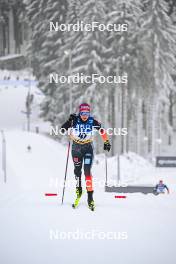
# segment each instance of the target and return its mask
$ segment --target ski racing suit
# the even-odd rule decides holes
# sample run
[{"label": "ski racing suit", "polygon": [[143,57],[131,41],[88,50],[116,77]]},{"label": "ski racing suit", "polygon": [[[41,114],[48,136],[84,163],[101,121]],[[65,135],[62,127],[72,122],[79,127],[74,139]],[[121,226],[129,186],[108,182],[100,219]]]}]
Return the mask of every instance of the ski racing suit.
[{"label": "ski racing suit", "polygon": [[93,161],[93,155],[94,157],[93,150],[93,130],[94,128],[99,131],[100,131],[100,133],[105,145],[105,142],[109,141],[104,129],[102,127],[101,129],[101,124],[91,116],[85,121],[83,121],[80,117],[80,115],[72,114],[68,120],[62,125],[61,129],[67,130],[70,129],[70,137],[73,141],[72,146],[72,157],[74,164],[74,171],[75,177],[77,181],[77,187],[83,188],[82,187],[81,183],[82,167],[84,167],[84,172],[87,192],[93,192],[93,187],[91,169]]},{"label": "ski racing suit", "polygon": [[167,187],[168,186],[162,183],[161,185],[160,183],[156,185],[154,189],[154,193],[157,195],[161,193],[165,193],[165,188],[169,194],[169,188]]}]

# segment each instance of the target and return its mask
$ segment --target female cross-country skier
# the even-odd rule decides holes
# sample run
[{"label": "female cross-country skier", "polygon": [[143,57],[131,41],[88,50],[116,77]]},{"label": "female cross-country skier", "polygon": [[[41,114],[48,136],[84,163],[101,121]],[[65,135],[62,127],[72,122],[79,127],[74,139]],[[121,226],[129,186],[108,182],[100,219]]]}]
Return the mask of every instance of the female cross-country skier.
[{"label": "female cross-country skier", "polygon": [[110,151],[111,147],[108,137],[106,133],[105,129],[101,128],[101,124],[91,116],[90,111],[90,104],[84,103],[79,106],[79,114],[71,114],[68,120],[61,126],[61,131],[69,130],[69,135],[73,142],[72,145],[72,156],[74,164],[74,171],[75,177],[77,181],[76,188],[76,194],[77,196],[72,208],[76,208],[78,206],[80,199],[82,195],[82,181],[81,183],[82,167],[84,163],[84,172],[85,176],[86,186],[88,197],[88,207],[93,211],[95,207],[93,196],[93,186],[91,170],[93,159],[93,134],[94,130],[99,131],[102,138],[104,142],[104,150]]}]

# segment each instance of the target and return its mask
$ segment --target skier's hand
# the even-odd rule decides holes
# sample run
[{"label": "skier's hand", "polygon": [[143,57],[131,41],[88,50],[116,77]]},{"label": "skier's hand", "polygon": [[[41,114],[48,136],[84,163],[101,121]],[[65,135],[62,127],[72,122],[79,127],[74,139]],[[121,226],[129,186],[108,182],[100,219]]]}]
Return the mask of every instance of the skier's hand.
[{"label": "skier's hand", "polygon": [[70,114],[69,121],[74,121],[76,117],[76,114]]},{"label": "skier's hand", "polygon": [[104,143],[104,150],[109,152],[111,148],[111,144],[110,144],[109,140],[106,140]]}]

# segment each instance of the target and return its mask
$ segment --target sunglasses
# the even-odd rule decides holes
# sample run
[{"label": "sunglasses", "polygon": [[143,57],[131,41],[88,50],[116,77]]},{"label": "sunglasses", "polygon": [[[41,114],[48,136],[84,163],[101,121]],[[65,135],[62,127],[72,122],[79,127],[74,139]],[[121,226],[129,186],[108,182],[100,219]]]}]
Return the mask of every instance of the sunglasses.
[{"label": "sunglasses", "polygon": [[90,112],[80,112],[80,116],[90,116]]}]

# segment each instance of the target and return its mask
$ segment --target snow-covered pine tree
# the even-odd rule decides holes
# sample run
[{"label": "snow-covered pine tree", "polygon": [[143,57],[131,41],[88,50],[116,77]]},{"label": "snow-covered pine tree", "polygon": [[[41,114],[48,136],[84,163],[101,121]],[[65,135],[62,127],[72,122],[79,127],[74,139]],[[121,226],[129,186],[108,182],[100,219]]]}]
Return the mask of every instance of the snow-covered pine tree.
[{"label": "snow-covered pine tree", "polygon": [[[60,55],[58,60],[56,63],[57,68],[66,76],[72,75],[72,73],[74,70],[74,58],[78,54],[75,54],[75,48],[79,42],[82,38],[82,32],[78,31],[69,30],[69,31],[64,32],[63,37],[64,44],[61,48],[60,51]],[[76,111],[74,102],[76,97],[77,99],[80,95],[79,88],[74,94],[74,83],[67,84],[66,82],[66,84],[62,84],[62,89],[63,97],[64,101],[62,111],[59,112],[57,116],[58,121],[62,122],[63,117],[63,113],[65,112],[69,113],[70,111],[70,97],[72,97],[72,112]],[[66,16],[66,25],[76,24],[79,20],[79,14],[81,6],[81,0],[70,0],[68,3],[68,8]],[[59,94],[56,98],[57,101],[61,99]]]},{"label": "snow-covered pine tree", "polygon": [[[40,3],[42,1],[33,0],[35,1],[29,0],[23,0],[23,1],[25,5],[25,18],[27,23],[28,23],[31,30],[31,36],[30,41],[28,45],[28,56],[35,73],[37,78],[39,77],[39,65],[38,58],[39,60],[38,52],[40,51],[40,47],[43,40],[41,37],[42,20],[41,17],[40,12],[42,11],[39,9]],[[36,30],[37,27],[41,29],[40,30],[38,33]]]},{"label": "snow-covered pine tree", "polygon": [[149,59],[151,79],[148,94],[148,133],[149,151],[154,158],[155,152],[155,143],[156,138],[155,131],[155,126],[156,122],[158,105],[160,101],[160,96],[162,90],[167,94],[168,89],[168,85],[171,81],[171,76],[174,72],[176,49],[176,29],[173,27],[172,22],[168,14],[169,7],[167,2],[163,0],[146,0],[145,2],[147,9],[143,17],[142,30],[142,35],[141,40],[143,44],[143,48],[147,55]]},{"label": "snow-covered pine tree", "polygon": [[[135,69],[137,66],[137,44],[139,31],[138,22],[139,18],[141,14],[141,6],[140,1],[129,1],[119,0],[121,1],[113,0],[112,5],[107,17],[108,17],[107,23],[117,24],[125,24],[128,26],[128,30],[123,32],[111,32],[108,37],[108,43],[111,48],[112,46],[111,54],[108,65],[110,65],[109,72],[114,75],[119,75],[121,76],[130,74],[130,78],[131,80],[136,78]],[[132,94],[132,90],[137,88],[135,85],[129,89],[128,84],[122,85],[114,86],[114,97],[117,98],[120,96],[121,104],[121,112],[117,112],[119,108],[116,103],[114,104],[115,108],[113,111],[115,118],[114,117],[115,122],[112,126],[119,127],[127,127],[128,123],[128,114],[127,110],[128,106],[128,97]],[[121,148],[120,152],[122,153],[127,150],[126,137],[121,137]],[[121,120],[119,120],[119,116],[121,116]],[[117,145],[117,141],[113,143]],[[118,101],[116,98],[116,102]]]},{"label": "snow-covered pine tree", "polygon": [[[89,75],[93,74],[104,75],[105,73],[105,64],[104,62],[106,58],[107,54],[106,55],[107,50],[106,43],[106,33],[97,29],[93,31],[84,32],[81,34],[81,38],[75,47],[73,51],[73,73],[82,73],[85,75]],[[82,7],[79,13],[79,20],[85,24],[95,22],[101,23],[105,24],[106,14],[106,7],[104,1],[100,0],[95,1],[91,0],[85,1],[82,1]],[[95,99],[100,100],[98,94],[102,93],[102,89],[103,85],[95,84],[80,84],[79,88],[84,97],[80,99],[87,98],[95,106],[98,104]],[[101,88],[101,92],[97,91]]]},{"label": "snow-covered pine tree", "polygon": [[29,45],[29,55],[34,72],[39,81],[39,86],[45,95],[45,99],[42,105],[42,116],[47,120],[54,122],[58,109],[57,105],[55,101],[55,97],[56,91],[61,87],[58,85],[49,83],[49,79],[48,77],[50,73],[58,73],[59,69],[57,68],[56,61],[59,59],[61,46],[63,45],[63,31],[50,31],[50,22],[61,24],[65,22],[67,9],[67,1],[61,0],[41,0],[37,1],[25,0],[26,8],[26,13],[28,21],[32,31],[31,37],[31,41]]},{"label": "snow-covered pine tree", "polygon": [[[45,41],[42,43],[41,58],[40,64],[43,70],[43,76],[41,77],[45,79],[45,85],[42,84],[42,90],[45,94],[51,98],[50,103],[51,108],[50,108],[48,113],[50,117],[50,121],[53,117],[52,123],[57,123],[57,119],[58,113],[62,112],[62,97],[64,96],[62,84],[48,83],[49,81],[47,77],[50,73],[56,73],[62,75],[62,69],[58,67],[57,63],[63,55],[61,50],[64,43],[64,33],[61,31],[49,31],[49,22],[52,22],[55,26],[57,22],[59,24],[57,25],[64,24],[66,20],[67,8],[67,1],[63,0],[55,1],[57,0],[49,0],[46,7],[44,11],[45,18],[47,22],[46,25],[46,29],[47,29]],[[45,103],[42,104],[42,108],[45,112]],[[59,101],[55,99],[59,97]]]}]

